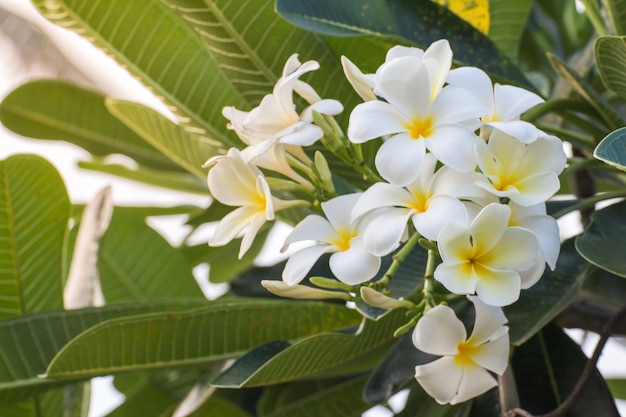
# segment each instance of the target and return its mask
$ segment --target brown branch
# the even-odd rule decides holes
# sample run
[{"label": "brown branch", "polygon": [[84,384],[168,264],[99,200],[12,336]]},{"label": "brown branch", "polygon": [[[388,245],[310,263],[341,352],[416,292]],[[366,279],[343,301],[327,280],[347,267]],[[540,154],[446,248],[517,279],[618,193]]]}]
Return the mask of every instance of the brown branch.
[{"label": "brown branch", "polygon": [[563,417],[572,407],[584,389],[588,381],[594,373],[598,361],[606,343],[610,337],[616,324],[622,322],[626,317],[626,306],[619,310],[607,321],[600,334],[600,338],[595,348],[592,356],[587,362],[579,379],[574,388],[563,403],[554,410],[546,414],[537,416],[533,416],[524,410],[517,408],[509,410],[502,415],[505,417]]},{"label": "brown branch", "polygon": [[[615,310],[596,305],[583,301],[576,301],[557,316],[554,321],[559,326],[565,328],[576,328],[591,331],[601,335],[606,324],[615,314]],[[612,331],[612,335],[626,335],[626,317],[622,317],[613,323]]]}]

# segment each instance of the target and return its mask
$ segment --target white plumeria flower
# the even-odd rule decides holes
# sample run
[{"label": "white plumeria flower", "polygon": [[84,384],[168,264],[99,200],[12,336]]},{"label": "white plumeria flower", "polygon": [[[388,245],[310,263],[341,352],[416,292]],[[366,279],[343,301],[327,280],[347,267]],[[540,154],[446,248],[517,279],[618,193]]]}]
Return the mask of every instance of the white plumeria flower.
[{"label": "white plumeria flower", "polygon": [[537,239],[531,231],[518,227],[508,227],[511,210],[505,205],[495,203],[486,205],[469,225],[453,220],[445,226],[438,237],[438,246],[442,261],[435,270],[434,277],[454,294],[477,294],[485,303],[496,306],[504,306],[515,302],[519,297],[521,286],[520,272],[526,271],[535,266],[538,249]]},{"label": "white plumeria flower", "polygon": [[490,371],[502,376],[508,365],[509,347],[509,337],[507,320],[500,308],[489,306],[476,297],[467,297],[475,306],[475,322],[471,336],[468,339],[466,329],[449,306],[439,305],[427,311],[417,324],[412,336],[413,343],[421,351],[442,357],[435,361],[415,367],[415,377],[424,390],[440,404],[457,404],[475,397],[498,385]]},{"label": "white plumeria flower", "polygon": [[475,166],[473,147],[476,136],[474,132],[480,125],[479,118],[488,112],[466,89],[454,86],[443,86],[451,65],[452,53],[447,42],[441,41],[430,55],[419,58],[412,56],[401,56],[383,64],[376,74],[374,93],[386,101],[370,101],[357,105],[351,114],[348,129],[348,137],[352,142],[360,143],[388,135],[393,135],[383,143],[376,155],[375,164],[381,176],[390,183],[403,186],[412,182],[418,176],[427,149],[440,161],[458,171],[465,172],[473,170]]},{"label": "white plumeria flower", "polygon": [[[509,85],[501,85],[497,83],[493,85],[488,75],[480,69],[475,67],[462,67],[450,71],[447,80],[448,84],[462,86],[472,92],[490,112],[480,119],[484,123],[482,136],[487,139],[493,128],[500,130],[516,138],[525,143],[529,143],[537,139],[542,132],[530,123],[520,120],[521,114],[544,101],[541,97],[525,89]],[[485,126],[490,127],[485,130]]]},{"label": "white plumeria flower", "polygon": [[292,206],[296,202],[286,202],[272,196],[265,177],[258,168],[246,162],[239,151],[235,148],[231,148],[226,155],[211,159],[206,165],[213,165],[208,174],[208,185],[213,198],[228,206],[240,206],[228,214],[218,223],[215,233],[209,243],[212,246],[223,246],[233,240],[240,232],[245,231],[241,244],[239,254],[239,259],[248,251],[258,231],[266,221],[274,220],[274,212]]},{"label": "white plumeria flower", "polygon": [[372,279],[380,268],[380,258],[372,254],[365,249],[361,236],[363,229],[364,223],[361,219],[355,222],[351,222],[351,213],[355,204],[359,198],[361,194],[356,193],[339,196],[321,204],[325,217],[317,215],[310,215],[296,225],[294,229],[287,237],[285,241],[285,248],[294,242],[311,240],[318,244],[300,250],[291,255],[287,261],[282,276],[283,281],[290,285],[295,285],[302,280],[321,256],[326,253],[332,253],[329,261],[330,269],[339,280],[350,285],[356,285]]},{"label": "white plumeria flower", "polygon": [[[313,125],[313,111],[327,115],[337,115],[343,110],[342,104],[335,100],[327,99],[322,100],[312,87],[298,78],[304,74],[319,68],[319,64],[313,60],[300,64],[297,54],[293,54],[285,65],[282,76],[274,86],[273,93],[265,96],[257,107],[248,112],[241,111],[233,107],[224,107],[222,113],[230,122],[227,126],[236,132],[245,144],[249,145],[250,149],[245,152],[247,159],[252,161],[263,155],[268,154],[264,159],[254,163],[259,166],[275,170],[291,177],[295,174],[286,161],[286,153],[296,154],[298,147],[312,145],[324,135],[323,131],[320,127]],[[299,114],[293,101],[294,91],[311,104]]]},{"label": "white plumeria flower", "polygon": [[380,182],[375,184],[365,191],[353,209],[353,218],[372,212],[363,236],[367,249],[379,256],[383,256],[393,251],[406,233],[407,223],[410,218],[418,232],[427,239],[436,240],[442,228],[451,220],[455,219],[467,223],[467,214],[464,204],[457,198],[469,198],[482,197],[486,192],[475,185],[479,172],[461,173],[444,166],[435,172],[437,161],[432,154],[427,154],[418,177],[405,187]]},{"label": "white plumeria flower", "polygon": [[560,187],[558,176],[564,168],[566,163],[566,156],[564,152],[562,142],[554,136],[541,136],[531,143],[526,144],[499,130],[494,130],[487,144],[482,141],[477,141],[475,146],[476,160],[484,178],[476,184],[498,197],[506,197],[515,203],[524,206],[532,206],[544,202],[558,191]]}]

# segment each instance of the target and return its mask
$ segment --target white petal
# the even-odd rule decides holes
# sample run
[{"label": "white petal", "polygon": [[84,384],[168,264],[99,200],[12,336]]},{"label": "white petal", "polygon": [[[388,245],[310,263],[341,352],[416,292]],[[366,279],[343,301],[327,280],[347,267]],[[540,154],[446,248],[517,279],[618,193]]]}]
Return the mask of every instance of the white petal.
[{"label": "white petal", "polygon": [[533,233],[526,229],[518,227],[508,227],[502,234],[502,236],[498,242],[484,258],[489,258],[489,266],[495,269],[505,269],[519,271],[525,270],[534,265],[538,248],[538,242],[536,237]]},{"label": "white petal", "polygon": [[368,102],[357,105],[351,113],[349,123],[347,135],[350,140],[354,143],[362,143],[379,137],[396,133],[406,131],[405,125],[407,121],[405,117],[393,107],[387,103],[379,101],[368,101]]},{"label": "white petal", "polygon": [[520,168],[523,172],[530,173],[534,173],[544,171],[551,171],[558,175],[564,169],[567,159],[563,149],[563,144],[560,139],[553,136],[543,136],[527,146],[527,154],[524,159],[524,163]]},{"label": "white petal", "polygon": [[411,200],[412,196],[408,191],[402,187],[382,182],[378,182],[369,187],[361,196],[354,206],[352,213],[352,218],[355,219],[364,214],[372,210],[379,208],[395,206],[404,206],[407,200]]},{"label": "white petal", "polygon": [[257,215],[252,218],[246,230],[241,242],[240,249],[238,254],[238,258],[241,259],[245,253],[249,250],[257,234],[261,227],[265,224],[266,220],[263,215]]},{"label": "white petal", "polygon": [[208,177],[208,184],[212,194],[217,200],[226,205],[241,206],[249,204],[257,199],[256,188],[257,177],[263,175],[256,168],[248,164],[243,160],[240,152],[232,148],[226,157],[220,158],[216,164],[209,172]]},{"label": "white petal", "polygon": [[322,99],[317,92],[312,86],[307,83],[300,80],[295,80],[293,87],[293,91],[295,92],[303,98],[309,103],[312,104],[320,101]]},{"label": "white petal", "polygon": [[509,85],[501,85],[497,84],[494,86],[495,106],[496,112],[501,120],[505,121],[518,119],[521,114],[527,110],[545,101],[537,95],[525,89]]},{"label": "white petal", "polygon": [[457,404],[473,398],[483,393],[496,386],[497,386],[497,382],[483,367],[467,365],[463,367],[463,375],[459,386],[457,395],[450,401],[450,404]]},{"label": "white petal", "polygon": [[508,365],[509,349],[510,351],[508,327],[502,326],[506,329],[504,333],[497,338],[493,339],[488,343],[472,352],[472,360],[482,367],[487,369],[500,375],[505,371]]},{"label": "white petal", "polygon": [[520,276],[522,290],[529,288],[539,281],[543,274],[545,270],[546,262],[543,255],[540,249],[537,253],[537,257],[534,265],[530,268],[526,270],[519,272]]},{"label": "white petal", "polygon": [[365,101],[377,100],[376,96],[372,91],[374,87],[373,79],[364,75],[349,59],[342,55],[341,60],[344,73],[348,81],[360,97]]},{"label": "white petal", "polygon": [[520,226],[528,229],[534,233],[537,238],[542,253],[546,261],[552,270],[555,269],[560,250],[560,241],[558,224],[553,217],[544,215],[526,217]]},{"label": "white petal", "polygon": [[412,56],[421,60],[425,52],[421,49],[416,47],[409,47],[397,45],[389,49],[386,55],[385,62],[389,62],[397,58],[407,56]]},{"label": "white petal", "polygon": [[438,305],[427,311],[418,322],[412,334],[412,340],[417,349],[429,354],[438,355],[455,355],[459,354],[458,345],[466,340],[467,333],[463,324],[457,317],[452,309],[445,305]]},{"label": "white petal", "polygon": [[474,154],[474,144],[478,137],[470,130],[457,125],[446,125],[444,126],[437,126],[433,134],[425,140],[427,149],[431,152],[444,164],[457,171],[464,172],[472,171],[476,165]]},{"label": "white petal", "polygon": [[323,254],[332,251],[332,247],[327,245],[316,245],[299,250],[291,255],[287,261],[282,274],[283,281],[289,285],[295,285],[302,281],[313,266]]},{"label": "white petal", "polygon": [[499,244],[501,238],[507,227],[510,216],[510,209],[508,206],[496,203],[492,203],[483,208],[476,218],[472,222],[470,226],[470,232],[474,240],[474,245],[479,256],[492,250],[495,246]]},{"label": "white petal", "polygon": [[412,218],[415,228],[421,235],[430,240],[437,240],[440,233],[444,226],[452,220],[458,221],[462,223],[467,223],[468,219],[467,212],[464,205],[458,199],[445,195],[440,195],[432,198],[428,201],[428,208],[426,212],[415,214]]},{"label": "white petal", "polygon": [[466,261],[474,255],[474,249],[471,243],[471,236],[469,232],[467,224],[457,221],[451,221],[443,228],[438,237],[438,248],[444,263],[448,263],[453,264]]},{"label": "white petal", "polygon": [[483,175],[477,172],[461,172],[453,170],[450,167],[442,166],[435,174],[430,185],[432,193],[436,195],[443,194],[458,198],[484,198],[487,194],[484,190],[476,186],[476,181],[484,179]]},{"label": "white petal", "polygon": [[541,133],[542,132],[530,123],[519,120],[514,121],[498,122],[488,122],[487,125],[499,130],[513,137],[526,144],[533,142],[538,138]]},{"label": "white petal", "polygon": [[510,196],[510,199],[517,204],[524,206],[532,206],[544,202],[554,195],[560,189],[560,182],[557,176],[554,172],[541,172],[516,182],[515,187],[519,193],[518,196],[514,194]]},{"label": "white petal", "polygon": [[480,101],[483,106],[491,112],[493,108],[494,95],[493,90],[492,83],[488,75],[481,69],[474,67],[460,67],[450,71],[448,75],[447,81],[449,84],[459,86],[467,89]]},{"label": "white petal", "polygon": [[313,110],[321,114],[328,115],[337,115],[343,111],[343,105],[339,101],[331,99],[324,99],[314,103],[310,106],[304,111],[311,111]]},{"label": "white petal", "polygon": [[423,139],[411,139],[408,134],[400,134],[392,137],[388,140],[384,142],[377,152],[375,159],[375,165],[380,174],[384,179],[393,184],[403,186],[412,182],[416,179],[420,172],[425,155],[425,143]]},{"label": "white petal", "polygon": [[431,93],[430,75],[427,66],[421,64],[423,63],[414,57],[407,56],[398,58],[380,68],[376,76],[376,84],[374,92],[378,95],[382,97],[402,114],[408,118],[416,117],[420,117],[424,118],[428,116],[429,112]]},{"label": "white petal", "polygon": [[501,337],[504,333],[508,333],[508,328],[503,325],[507,323],[507,319],[501,308],[485,304],[478,296],[468,296],[467,298],[474,304],[475,312],[475,322],[473,330],[469,340],[474,346],[478,346]]},{"label": "white petal", "polygon": [[332,254],[329,261],[330,268],[334,275],[341,281],[350,285],[356,285],[370,280],[376,275],[380,267],[381,262],[380,258],[366,251],[361,240],[357,238],[352,240],[349,249],[345,251]]},{"label": "white petal", "polygon": [[432,86],[431,91],[431,98],[438,94],[446,80],[449,73],[452,62],[452,51],[448,41],[445,38],[432,43],[424,52],[422,60],[431,60],[437,63],[434,65],[429,65],[430,69],[431,81]]},{"label": "white petal", "polygon": [[456,124],[464,122],[470,119],[478,119],[484,116],[488,113],[488,109],[483,106],[469,91],[463,88],[454,86],[447,86],[437,96],[433,103],[431,109],[433,116],[438,124]]},{"label": "white petal", "polygon": [[318,140],[323,137],[324,133],[320,127],[314,125],[306,124],[301,126],[298,130],[290,134],[281,137],[279,141],[280,143],[288,145],[305,146],[309,146],[314,144]]},{"label": "white petal", "polygon": [[434,272],[434,278],[438,281],[452,293],[461,295],[472,294],[476,291],[478,280],[472,269],[468,267],[467,263],[463,264],[447,264],[443,263],[438,265]]},{"label": "white petal", "polygon": [[251,223],[254,217],[259,216],[264,217],[264,212],[250,206],[242,206],[232,211],[222,218],[217,226],[213,236],[210,241],[210,246],[223,246],[231,241],[250,223]]},{"label": "white petal", "polygon": [[355,205],[362,195],[362,193],[354,193],[350,194],[345,194],[322,203],[321,206],[328,220],[336,229],[349,227],[352,222],[352,212]]},{"label": "white petal", "polygon": [[502,270],[494,270],[487,267],[482,267],[477,271],[478,281],[476,284],[476,293],[481,300],[490,305],[495,306],[504,306],[514,303],[519,297],[521,286],[521,279],[517,272]]},{"label": "white petal", "polygon": [[288,236],[286,237],[283,248],[295,242],[309,240],[313,240],[319,242],[328,242],[337,236],[337,234],[335,230],[326,219],[318,215],[309,215],[295,226]]},{"label": "white petal", "polygon": [[411,210],[402,208],[384,208],[377,210],[368,216],[365,228],[362,236],[366,249],[373,254],[377,256],[384,256],[390,253],[397,248],[407,229],[407,223],[411,215]]},{"label": "white petal", "polygon": [[425,391],[440,404],[445,404],[454,399],[457,393],[463,377],[463,373],[462,368],[456,365],[453,357],[444,357],[424,365],[415,366],[415,378]]}]

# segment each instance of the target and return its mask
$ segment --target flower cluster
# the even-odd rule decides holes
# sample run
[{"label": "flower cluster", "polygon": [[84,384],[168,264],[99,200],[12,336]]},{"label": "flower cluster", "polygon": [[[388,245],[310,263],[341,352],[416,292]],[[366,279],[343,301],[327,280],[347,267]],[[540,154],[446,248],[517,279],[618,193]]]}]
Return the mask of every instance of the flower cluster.
[{"label": "flower cluster", "polygon": [[[210,245],[222,246],[243,233],[239,257],[248,250],[258,231],[280,211],[296,207],[303,216],[285,240],[284,248],[299,241],[312,243],[288,256],[281,281],[263,281],[268,290],[287,297],[321,299],[333,297],[362,302],[385,309],[407,308],[416,348],[442,358],[416,368],[416,380],[440,403],[459,403],[487,391],[497,383],[491,373],[502,374],[507,367],[509,347],[507,321],[501,308],[518,300],[521,291],[538,282],[547,265],[554,270],[560,246],[557,222],[546,214],[545,202],[560,189],[558,176],[567,164],[561,141],[519,118],[523,112],[543,101],[536,94],[515,86],[494,84],[486,73],[475,67],[452,68],[452,51],[447,41],[439,40],[425,50],[399,46],[389,49],[384,63],[372,74],[365,74],[345,57],[341,60],[348,81],[364,101],[351,110],[346,135],[332,117],[344,110],[339,102],[320,98],[313,88],[299,78],[319,66],[314,60],[301,64],[295,55],[289,59],[272,93],[248,113],[228,106],[222,113],[230,120],[229,126],[248,147],[209,160],[208,184],[213,197],[224,204],[237,207],[220,221]],[[381,259],[394,253],[394,262],[403,260],[418,242],[428,250],[429,259],[422,289],[406,299],[395,299],[386,286],[394,273],[393,265],[380,280]],[[322,153],[316,153],[313,161],[303,148],[319,141],[330,152],[364,175],[371,185],[337,196],[332,174]],[[470,338],[447,301],[465,296],[475,306],[475,322]],[[319,288],[299,285],[322,255],[330,253],[329,266],[337,281],[319,277],[312,280]],[[362,157],[361,144],[376,140],[375,166],[367,167]],[[305,100],[309,105],[298,113],[295,103]],[[446,290],[435,292],[434,279]]]}]

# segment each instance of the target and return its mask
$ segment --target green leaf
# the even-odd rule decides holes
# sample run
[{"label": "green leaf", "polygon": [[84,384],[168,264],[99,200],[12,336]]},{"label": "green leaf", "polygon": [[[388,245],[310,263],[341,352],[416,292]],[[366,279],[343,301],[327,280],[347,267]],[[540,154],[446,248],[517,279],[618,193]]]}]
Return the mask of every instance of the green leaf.
[{"label": "green leaf", "polygon": [[[551,411],[567,398],[577,382],[587,361],[585,354],[580,350],[580,346],[569,338],[560,328],[550,325],[526,343],[514,350],[512,364],[521,405],[521,408],[533,415],[541,415]],[[576,399],[574,405],[567,415],[574,417],[619,416],[614,401],[604,380],[600,373],[595,370],[582,392]],[[556,398],[558,392],[559,402]],[[552,382],[556,383],[555,387]]]},{"label": "green leaf", "polygon": [[[626,99],[626,75],[623,70],[626,66],[626,36],[619,37],[617,36],[602,36],[595,41],[594,48],[595,60],[602,79],[606,87]],[[624,5],[626,8],[626,1]]]},{"label": "green leaf", "polygon": [[186,170],[202,179],[206,178],[206,170],[201,166],[211,157],[217,155],[219,149],[202,141],[199,136],[191,133],[154,110],[140,104],[121,100],[107,99],[106,106],[110,111],[130,128],[162,153]]},{"label": "green leaf", "polygon": [[32,155],[17,155],[0,162],[0,318],[7,318],[40,311],[63,308],[62,288],[63,260],[63,248],[71,207],[63,181],[54,167],[48,162],[40,157]]},{"label": "green leaf", "polygon": [[123,165],[86,161],[79,161],[78,166],[84,169],[107,174],[153,186],[181,192],[185,192],[207,196],[209,194],[208,187],[205,181],[200,180],[197,176],[186,173],[153,170],[140,166],[135,169]]},{"label": "green leaf", "polygon": [[617,35],[626,35],[626,1],[622,0],[601,0],[609,22],[610,23],[614,33]]},{"label": "green leaf", "polygon": [[365,324],[358,334],[334,333],[321,333],[307,338],[288,347],[279,346],[265,354],[245,357],[236,362],[213,381],[213,386],[235,388],[258,386],[280,383],[320,374],[328,375],[337,371],[344,375],[351,372],[345,365],[356,361],[372,352],[385,348],[394,341],[393,334],[394,330],[406,321],[403,311],[398,310],[390,313],[377,321],[365,320]]},{"label": "green leaf", "polygon": [[0,120],[6,127],[20,135],[38,139],[61,140],[77,145],[95,155],[104,156],[117,153],[126,155],[141,164],[157,169],[176,170],[176,165],[109,113],[104,104],[105,96],[62,81],[40,80],[22,85],[10,93],[0,104]]},{"label": "green leaf", "polygon": [[238,107],[244,107],[248,104],[225,75],[201,39],[187,23],[161,0],[116,0],[87,2],[80,0],[34,0],[33,4],[44,16],[52,22],[75,31],[80,35],[89,39],[97,46],[113,57],[154,91],[184,123],[186,129],[205,137],[216,146],[230,146],[240,143],[233,135],[227,132],[221,109],[225,102]]},{"label": "green leaf", "polygon": [[[289,417],[293,416],[306,417],[341,417],[359,415],[371,407],[371,404],[365,402],[361,394],[365,377],[357,377],[339,384],[327,385],[325,389],[319,390],[311,394],[286,403],[270,412],[261,414],[264,417]],[[298,390],[302,393],[302,389],[306,389],[306,386],[298,386]]]},{"label": "green leaf", "polygon": [[559,76],[561,76],[570,86],[575,91],[594,107],[599,114],[604,120],[609,128],[613,130],[623,126],[626,122],[626,119],[621,117],[601,95],[586,81],[563,61],[555,55],[548,53],[547,56],[552,66]]},{"label": "green leaf", "polygon": [[618,378],[606,378],[606,382],[613,396],[617,399],[626,400],[626,379]]},{"label": "green leaf", "polygon": [[587,260],[593,264],[618,276],[626,277],[626,265],[623,260],[623,255],[626,248],[626,202],[621,202],[607,207],[594,213],[592,217],[592,221],[583,234],[583,235],[576,239],[576,248],[581,255]]},{"label": "green leaf", "polygon": [[261,344],[276,340],[293,340],[321,332],[352,326],[358,322],[359,314],[342,306],[325,303],[239,299],[223,300],[218,303],[214,303],[209,307],[189,312],[153,314],[112,320],[93,327],[75,338],[62,349],[51,362],[46,372],[48,378],[81,378],[127,371],[148,370],[187,365],[205,365],[213,361],[235,357]]},{"label": "green leaf", "polygon": [[518,54],[520,47],[520,41],[524,30],[533,4],[533,0],[518,0],[513,2],[508,0],[489,0],[489,7],[490,23],[488,35],[489,37],[501,51],[505,52],[512,62],[518,62]]},{"label": "green leaf", "polygon": [[276,5],[277,11],[286,19],[309,30],[332,36],[375,35],[394,43],[411,43],[424,48],[440,38],[449,38],[456,61],[463,64],[477,66],[501,79],[533,89],[522,73],[498,50],[491,40],[445,8],[429,1],[393,0],[358,1],[350,0],[277,0]]},{"label": "green leaf", "polygon": [[221,416],[235,417],[252,417],[249,413],[233,402],[221,397],[217,395],[213,395],[199,408],[188,416],[191,417]]},{"label": "green leaf", "polygon": [[207,300],[192,302],[188,301],[140,303],[74,310],[38,313],[0,322],[0,356],[0,407],[9,405],[28,397],[44,389],[59,385],[59,382],[38,378],[44,373],[49,362],[66,343],[83,331],[96,324],[113,318],[158,312],[172,312],[195,308],[208,304]]},{"label": "green leaf", "polygon": [[610,165],[622,170],[626,170],[626,127],[623,127],[612,132],[602,139],[602,140],[594,150],[594,157]]},{"label": "green leaf", "polygon": [[111,223],[102,241],[98,256],[98,263],[103,294],[108,303],[128,302],[155,299],[204,297],[192,274],[192,266],[182,254],[174,248],[159,234],[148,226],[141,217],[125,212],[118,213],[114,211]]},{"label": "green leaf", "polygon": [[574,243],[571,238],[562,245],[560,254],[555,271],[546,271],[538,283],[526,290],[522,290],[520,299],[515,303],[503,309],[509,321],[510,335],[510,340],[513,345],[520,346],[554,318],[570,304],[576,297],[585,278],[584,272],[587,266],[586,262],[579,256],[574,247]]}]

